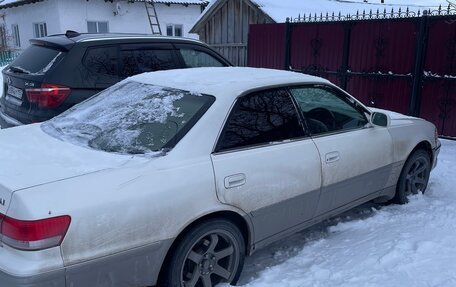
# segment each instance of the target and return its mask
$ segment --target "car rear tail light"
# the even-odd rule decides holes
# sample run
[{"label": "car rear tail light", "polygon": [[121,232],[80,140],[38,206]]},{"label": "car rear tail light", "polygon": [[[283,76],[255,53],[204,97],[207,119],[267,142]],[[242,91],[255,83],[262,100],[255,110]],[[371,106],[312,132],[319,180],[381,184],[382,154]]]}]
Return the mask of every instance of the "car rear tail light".
[{"label": "car rear tail light", "polygon": [[5,244],[16,249],[31,251],[36,250],[41,250],[57,246],[59,246],[63,240],[69,227],[71,220],[70,216],[62,216],[32,221],[26,221],[14,219],[0,213],[0,229],[1,241]]},{"label": "car rear tail light", "polygon": [[26,89],[26,94],[29,102],[34,103],[43,108],[53,108],[57,107],[67,98],[71,91],[71,89],[67,87],[58,85],[50,84],[42,84],[40,88],[32,88]]}]

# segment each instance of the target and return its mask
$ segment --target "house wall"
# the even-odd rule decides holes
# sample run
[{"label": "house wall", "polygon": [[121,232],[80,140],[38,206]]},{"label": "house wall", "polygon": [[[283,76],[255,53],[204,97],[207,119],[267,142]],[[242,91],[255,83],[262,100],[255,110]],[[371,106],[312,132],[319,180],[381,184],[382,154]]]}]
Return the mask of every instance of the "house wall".
[{"label": "house wall", "polygon": [[[34,38],[33,23],[46,22],[47,25],[48,35],[61,33],[65,33],[66,30],[72,30],[80,32],[87,32],[87,21],[101,21],[108,22],[109,32],[130,33],[142,33],[151,34],[151,28],[144,3],[129,3],[125,0],[121,1],[107,2],[100,0],[47,0],[47,1],[0,10],[0,15],[5,13],[4,23],[10,33],[12,24],[18,24],[20,33],[21,43],[21,49],[26,48],[29,44],[29,39]],[[191,27],[201,13],[201,7],[198,5],[190,5],[186,7],[184,5],[176,4],[169,5],[161,4],[155,4],[162,34],[166,36],[166,24],[179,24],[183,25],[183,36],[198,39],[198,35],[188,33]],[[124,12],[118,15],[113,14],[116,9],[116,2],[120,2],[122,9]],[[12,47],[13,42],[10,38],[9,46]]]},{"label": "house wall", "polygon": [[[64,0],[59,2],[60,19],[62,27],[62,31],[73,30],[83,32],[87,32],[87,21],[107,21],[109,24],[109,32],[114,32],[125,33],[129,32],[134,33],[152,33],[144,3],[128,3],[127,1],[115,1],[112,3],[99,0],[93,0],[89,1],[83,0]],[[166,24],[170,23],[183,25],[184,37],[198,38],[198,35],[187,33],[201,13],[201,9],[199,5],[192,5],[186,6],[173,4],[169,6],[162,4],[155,4],[156,9],[161,29],[163,35],[166,35]],[[119,2],[124,12],[114,16],[117,2]]]},{"label": "house wall", "polygon": [[5,9],[0,10],[0,15],[4,15],[3,20],[3,24],[5,25],[8,43],[8,46],[14,48],[12,36],[12,25],[17,24],[19,28],[21,48],[27,47],[29,44],[29,39],[34,38],[34,31],[33,24],[36,23],[47,22],[47,33],[50,34],[60,33],[60,19],[58,13],[58,5],[57,7],[58,0],[49,0],[43,2]]},{"label": "house wall", "polygon": [[[188,37],[192,38],[199,39],[199,34],[189,33],[189,31],[202,12],[200,5],[189,5],[186,7],[180,4],[172,4],[169,6],[165,4],[155,4],[156,10],[159,16],[159,20],[163,36],[166,35],[166,24],[179,24],[183,25],[184,37]],[[144,5],[141,3],[143,7]]]},{"label": "house wall", "polygon": [[204,22],[197,31],[201,40],[207,43],[217,50],[235,65],[240,66],[247,66],[247,48],[249,25],[254,24],[270,23],[273,21],[248,0],[229,0],[227,1],[222,1],[208,20]]}]

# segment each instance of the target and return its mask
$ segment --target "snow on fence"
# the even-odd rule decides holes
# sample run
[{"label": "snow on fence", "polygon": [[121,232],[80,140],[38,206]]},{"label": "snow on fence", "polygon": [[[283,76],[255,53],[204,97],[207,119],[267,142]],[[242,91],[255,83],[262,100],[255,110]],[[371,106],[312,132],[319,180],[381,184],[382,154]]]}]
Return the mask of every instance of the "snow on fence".
[{"label": "snow on fence", "polygon": [[339,21],[363,20],[374,19],[393,19],[402,18],[419,17],[423,15],[431,16],[435,16],[456,15],[456,8],[450,4],[446,7],[442,7],[441,5],[435,10],[425,10],[411,11],[407,7],[405,11],[400,8],[395,11],[393,7],[391,10],[387,10],[386,8],[382,11],[378,9],[373,11],[373,10],[365,11],[367,10],[359,11],[359,10],[354,14],[343,15],[339,12],[338,14],[332,13],[309,14],[303,13],[303,15],[299,14],[296,18],[291,17],[287,18],[287,22],[300,22],[298,23],[307,22]]}]

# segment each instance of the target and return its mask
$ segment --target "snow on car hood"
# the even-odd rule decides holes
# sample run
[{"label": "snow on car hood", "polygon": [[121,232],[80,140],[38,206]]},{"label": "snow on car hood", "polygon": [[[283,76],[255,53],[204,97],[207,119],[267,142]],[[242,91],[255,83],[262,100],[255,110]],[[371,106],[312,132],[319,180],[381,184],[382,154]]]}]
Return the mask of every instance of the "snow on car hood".
[{"label": "snow on car hood", "polygon": [[32,124],[34,125],[23,126],[7,129],[0,130],[0,184],[13,191],[37,185],[77,176],[105,169],[118,167],[123,165],[133,158],[132,156],[113,154],[97,151],[67,143],[54,138],[41,131],[40,124]]}]

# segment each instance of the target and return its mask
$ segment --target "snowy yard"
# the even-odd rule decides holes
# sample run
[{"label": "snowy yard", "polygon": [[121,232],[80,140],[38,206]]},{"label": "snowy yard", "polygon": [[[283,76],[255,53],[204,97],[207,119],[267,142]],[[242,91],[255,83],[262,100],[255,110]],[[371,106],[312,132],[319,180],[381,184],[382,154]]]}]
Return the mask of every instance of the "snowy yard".
[{"label": "snowy yard", "polygon": [[400,206],[396,205],[386,206],[367,204],[286,239],[260,251],[247,260],[241,280],[241,285],[251,287],[274,286],[288,287],[295,286],[348,286],[456,286],[456,141],[442,140],[442,148],[438,165],[432,173],[428,191],[423,195],[413,197],[408,205]]}]

